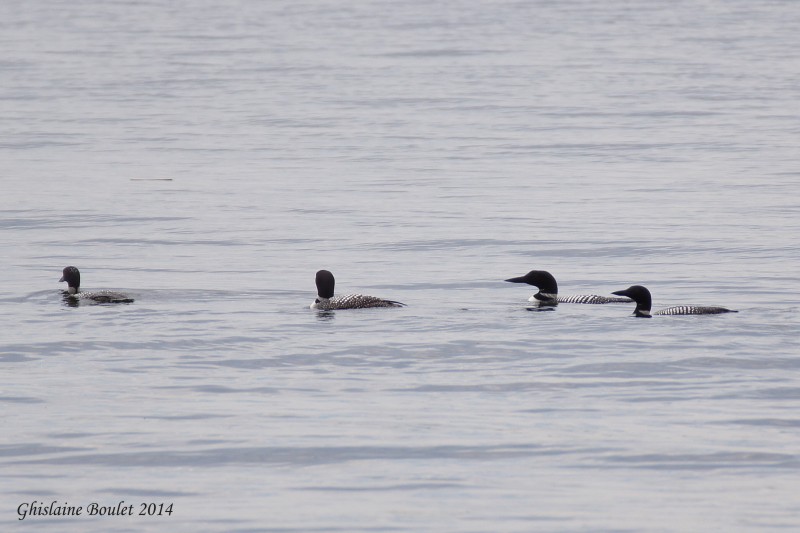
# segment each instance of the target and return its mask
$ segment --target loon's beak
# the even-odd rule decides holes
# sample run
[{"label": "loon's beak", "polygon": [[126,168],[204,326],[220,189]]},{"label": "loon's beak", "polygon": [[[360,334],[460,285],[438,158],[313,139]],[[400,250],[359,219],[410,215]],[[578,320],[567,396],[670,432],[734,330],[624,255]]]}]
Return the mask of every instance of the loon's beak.
[{"label": "loon's beak", "polygon": [[63,276],[59,279],[59,282],[64,282],[65,280]]},{"label": "loon's beak", "polygon": [[524,276],[520,276],[522,277],[517,277],[504,280],[504,281],[508,282],[517,283],[526,283],[525,279],[524,281]]},{"label": "loon's beak", "polygon": [[621,290],[612,292],[612,294],[620,296],[629,297],[628,291],[627,289],[625,290]]}]

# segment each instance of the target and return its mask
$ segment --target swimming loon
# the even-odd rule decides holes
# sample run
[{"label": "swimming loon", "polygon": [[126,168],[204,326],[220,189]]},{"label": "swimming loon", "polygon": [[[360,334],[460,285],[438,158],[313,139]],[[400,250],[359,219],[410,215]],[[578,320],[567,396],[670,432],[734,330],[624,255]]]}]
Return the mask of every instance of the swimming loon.
[{"label": "swimming loon", "polygon": [[575,295],[560,297],[558,295],[558,288],[556,280],[549,272],[541,270],[533,270],[522,276],[505,280],[505,281],[515,283],[525,283],[537,287],[540,291],[529,298],[529,301],[538,303],[545,306],[553,306],[559,303],[600,304],[613,303],[630,302],[631,298],[617,298],[595,295]]},{"label": "swimming loon", "polygon": [[637,303],[633,315],[639,317],[651,317],[651,315],[691,315],[718,314],[738,311],[716,306],[705,306],[683,305],[670,307],[651,313],[651,294],[649,290],[643,286],[639,285],[634,285],[627,289],[613,292],[614,295],[626,296],[632,299]]},{"label": "swimming loon", "polygon": [[316,273],[315,283],[316,282],[318,296],[310,306],[311,309],[326,310],[353,309],[383,307],[402,307],[406,305],[396,301],[386,300],[371,296],[356,294],[334,297],[334,293],[335,279],[332,273],[326,270],[321,270]]},{"label": "swimming loon", "polygon": [[67,282],[68,288],[65,293],[65,297],[71,300],[90,300],[97,303],[130,303],[135,301],[127,295],[116,292],[106,290],[93,292],[80,292],[80,273],[77,267],[72,266],[68,266],[63,269],[62,277],[58,282]]}]

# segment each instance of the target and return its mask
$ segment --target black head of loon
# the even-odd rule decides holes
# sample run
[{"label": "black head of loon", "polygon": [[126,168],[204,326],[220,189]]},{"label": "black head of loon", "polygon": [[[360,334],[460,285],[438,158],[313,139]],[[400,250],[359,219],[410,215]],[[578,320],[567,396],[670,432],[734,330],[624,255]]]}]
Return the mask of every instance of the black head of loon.
[{"label": "black head of loon", "polygon": [[[637,303],[633,315],[639,317],[651,317],[652,298],[649,290],[643,286],[639,285],[633,285],[627,289],[613,292],[613,294],[628,297],[632,299]],[[710,306],[680,305],[659,310],[652,314],[653,315],[689,315],[718,314],[732,312],[738,312],[722,307]]]},{"label": "black head of loon", "polygon": [[613,294],[630,298],[636,302],[636,307],[633,314],[638,317],[651,317],[652,298],[649,290],[643,286],[639,285],[633,285],[627,289],[613,292]]},{"label": "black head of loon", "polygon": [[321,270],[316,273],[315,281],[317,288],[317,297],[310,307],[313,309],[325,310],[352,309],[378,307],[403,307],[405,304],[395,301],[383,299],[371,296],[356,294],[342,296],[334,298],[335,279],[332,273],[326,270]]},{"label": "black head of loon", "polygon": [[80,273],[77,267],[73,266],[68,266],[63,269],[62,276],[58,282],[67,282],[68,286],[67,292],[70,294],[75,294],[79,292],[80,282]]},{"label": "black head of loon", "polygon": [[67,282],[68,288],[64,297],[70,299],[74,304],[78,300],[90,300],[97,303],[130,303],[134,301],[133,299],[124,294],[106,290],[94,292],[80,292],[80,272],[76,266],[68,266],[63,269],[61,278],[58,282]]},{"label": "black head of loon", "polygon": [[332,273],[326,270],[320,270],[316,273],[315,282],[317,289],[318,297],[320,298],[329,299],[333,297],[335,285],[335,279]]},{"label": "black head of loon", "polygon": [[507,279],[504,281],[515,283],[525,283],[536,287],[540,290],[531,298],[542,303],[549,303],[553,304],[557,303],[558,286],[555,278],[549,272],[541,270],[532,270],[523,276]]}]

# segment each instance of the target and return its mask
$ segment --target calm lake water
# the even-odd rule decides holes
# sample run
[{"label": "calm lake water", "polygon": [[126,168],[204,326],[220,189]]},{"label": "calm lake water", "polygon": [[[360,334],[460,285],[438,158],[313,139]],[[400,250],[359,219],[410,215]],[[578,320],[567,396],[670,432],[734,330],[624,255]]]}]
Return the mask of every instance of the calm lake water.
[{"label": "calm lake water", "polygon": [[[0,350],[0,522],[7,531],[368,531],[797,531],[800,527],[800,286],[799,5],[793,1],[362,1],[9,1],[0,3],[0,235],[3,249]],[[525,309],[533,288],[501,281],[533,269],[550,270],[559,281],[561,294],[605,294],[639,282],[653,292],[654,308],[683,303],[728,306],[741,312],[720,316],[632,318],[633,305],[562,305],[550,313]],[[405,302],[406,308],[318,313],[307,308],[315,296],[314,273],[323,267],[337,275],[337,293],[362,292]],[[65,306],[57,280],[67,264],[81,268],[84,289],[122,289],[137,299],[132,305]],[[33,502],[84,507],[81,517],[19,516],[18,509]],[[133,504],[134,516],[86,516],[90,504],[116,508]],[[149,503],[172,505],[170,515],[138,516]]]}]

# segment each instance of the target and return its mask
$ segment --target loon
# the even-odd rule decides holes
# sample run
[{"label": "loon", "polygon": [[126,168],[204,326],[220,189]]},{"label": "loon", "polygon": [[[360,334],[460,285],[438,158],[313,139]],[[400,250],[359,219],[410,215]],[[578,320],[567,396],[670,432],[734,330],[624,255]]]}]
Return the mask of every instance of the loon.
[{"label": "loon", "polygon": [[406,305],[396,301],[388,300],[366,295],[356,294],[334,297],[335,278],[331,272],[326,270],[321,270],[316,273],[315,283],[316,282],[318,296],[310,306],[311,309],[326,310],[354,309],[384,307],[402,307]]},{"label": "loon", "polygon": [[63,269],[62,277],[58,282],[67,282],[69,288],[65,292],[65,297],[74,302],[76,300],[89,300],[98,303],[132,303],[134,300],[127,295],[116,292],[106,290],[94,292],[80,292],[80,271],[74,266],[68,266]]},{"label": "loon", "polygon": [[559,297],[557,283],[555,279],[549,272],[541,270],[533,270],[522,276],[505,280],[506,282],[519,283],[526,283],[534,286],[538,288],[539,292],[530,297],[529,301],[534,302],[544,306],[554,306],[560,303],[599,304],[630,302],[631,298],[616,298],[597,295],[575,295]]},{"label": "loon", "polygon": [[[632,316],[641,317],[651,317],[651,292],[643,286],[639,285],[633,285],[627,289],[613,292],[614,295],[626,296],[632,299],[636,302],[636,307]],[[716,306],[706,306],[680,305],[662,309],[652,313],[652,315],[693,315],[718,314],[738,311]]]}]

